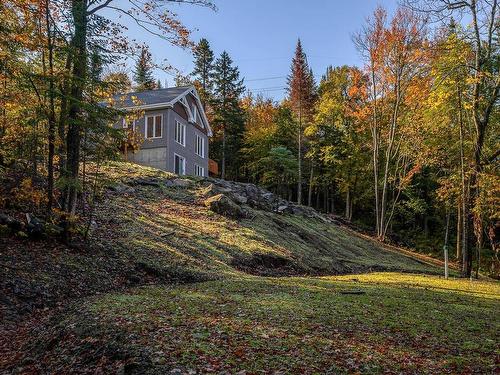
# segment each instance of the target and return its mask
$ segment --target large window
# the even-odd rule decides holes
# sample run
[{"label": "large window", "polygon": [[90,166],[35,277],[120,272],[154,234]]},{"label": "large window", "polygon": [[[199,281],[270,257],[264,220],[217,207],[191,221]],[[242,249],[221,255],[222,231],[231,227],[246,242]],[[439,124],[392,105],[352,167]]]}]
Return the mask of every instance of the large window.
[{"label": "large window", "polygon": [[182,157],[176,154],[174,154],[174,172],[179,175],[185,175],[185,171],[186,163],[185,158]]},{"label": "large window", "polygon": [[146,116],[146,128],[145,137],[150,139],[153,138],[161,138],[162,136],[162,116],[160,115],[157,115],[153,116]]},{"label": "large window", "polygon": [[200,165],[195,164],[194,167],[194,172],[196,176],[204,177],[205,176],[204,167],[198,166]]},{"label": "large window", "polygon": [[186,126],[178,121],[176,120],[175,124],[174,139],[176,142],[184,146],[185,146],[185,140],[186,130]]},{"label": "large window", "polygon": [[195,153],[199,156],[203,158],[204,158],[204,141],[203,137],[202,137],[197,134],[196,133],[195,142]]}]

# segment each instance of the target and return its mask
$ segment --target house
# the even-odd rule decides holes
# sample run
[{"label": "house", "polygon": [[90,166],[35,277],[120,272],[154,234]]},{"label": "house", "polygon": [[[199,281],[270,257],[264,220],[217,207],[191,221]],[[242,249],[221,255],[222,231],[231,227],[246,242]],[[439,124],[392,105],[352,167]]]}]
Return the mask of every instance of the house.
[{"label": "house", "polygon": [[139,164],[153,167],[181,175],[208,176],[209,170],[209,161],[208,156],[209,138],[213,134],[196,90],[194,86],[184,86],[130,93],[114,96],[114,105],[118,108],[140,114],[139,118],[131,120],[122,119],[118,125],[124,128],[132,128],[140,135],[143,140],[139,150],[135,152],[127,152],[126,156],[128,160]]}]

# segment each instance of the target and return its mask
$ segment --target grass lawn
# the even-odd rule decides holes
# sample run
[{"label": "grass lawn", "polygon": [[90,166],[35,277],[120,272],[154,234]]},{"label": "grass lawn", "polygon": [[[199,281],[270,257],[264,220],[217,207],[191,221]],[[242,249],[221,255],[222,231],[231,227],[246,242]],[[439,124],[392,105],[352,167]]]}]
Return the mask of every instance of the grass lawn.
[{"label": "grass lawn", "polygon": [[[123,366],[127,372],[136,368],[147,373],[225,373],[357,373],[498,373],[500,322],[500,284],[486,281],[448,280],[435,276],[393,273],[373,273],[368,274],[318,278],[274,278],[250,277],[206,282],[171,288],[155,286],[138,288],[124,294],[109,294],[89,299],[62,324],[83,342],[92,342],[97,354],[107,352],[100,346],[112,344],[116,348],[127,347],[127,357],[113,366]],[[63,359],[71,349],[63,344],[50,354]]]}]

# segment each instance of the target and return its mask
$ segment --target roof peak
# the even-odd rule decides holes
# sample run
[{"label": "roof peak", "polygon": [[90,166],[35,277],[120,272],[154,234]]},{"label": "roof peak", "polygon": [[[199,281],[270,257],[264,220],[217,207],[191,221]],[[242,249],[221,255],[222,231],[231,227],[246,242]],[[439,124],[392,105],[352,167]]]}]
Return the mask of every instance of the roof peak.
[{"label": "roof peak", "polygon": [[151,93],[162,91],[165,91],[177,89],[184,89],[186,90],[193,87],[193,85],[184,85],[182,86],[177,86],[162,88],[150,90],[132,91],[133,92],[122,93],[116,94],[119,95],[130,95],[134,94]]}]

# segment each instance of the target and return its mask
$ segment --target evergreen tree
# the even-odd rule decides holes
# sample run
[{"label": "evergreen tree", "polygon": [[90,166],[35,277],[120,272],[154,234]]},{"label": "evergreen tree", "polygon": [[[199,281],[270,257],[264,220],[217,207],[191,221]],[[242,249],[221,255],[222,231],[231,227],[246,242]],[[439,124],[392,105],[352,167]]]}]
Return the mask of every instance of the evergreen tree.
[{"label": "evergreen tree", "polygon": [[292,61],[291,72],[288,78],[288,92],[290,105],[296,116],[298,121],[297,141],[298,155],[297,202],[302,204],[302,172],[303,138],[303,133],[304,125],[308,123],[312,120],[313,111],[315,96],[315,87],[314,78],[311,69],[309,68],[306,55],[303,50],[300,39],[299,38],[296,48],[295,55]]},{"label": "evergreen tree", "polygon": [[215,62],[213,78],[214,92],[212,104],[214,114],[215,140],[212,148],[215,158],[221,160],[221,178],[226,178],[226,165],[228,163],[234,178],[238,173],[237,169],[239,157],[239,152],[243,145],[244,121],[244,112],[241,107],[239,99],[244,90],[243,80],[239,78],[239,71],[237,67],[233,66],[233,61],[225,50]]},{"label": "evergreen tree", "polygon": [[153,75],[153,65],[151,53],[149,51],[146,47],[143,47],[138,61],[137,61],[134,72],[134,80],[136,84],[135,90],[139,91],[152,90],[156,88],[156,84]]},{"label": "evergreen tree", "polygon": [[202,38],[195,48],[194,53],[195,60],[194,61],[195,66],[192,75],[195,79],[195,83],[197,86],[201,101],[205,110],[208,102],[209,102],[213,87],[212,77],[214,68],[214,54],[207,39]]}]

